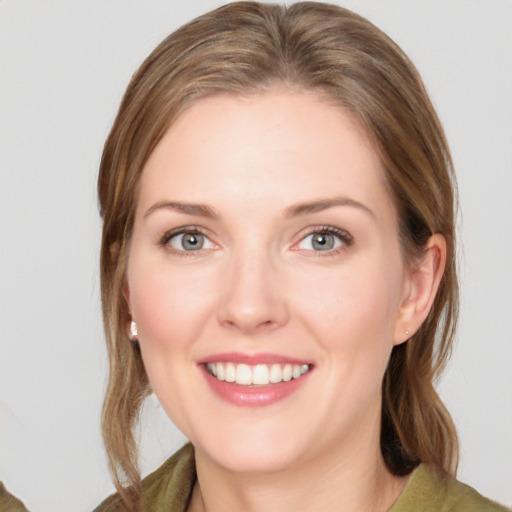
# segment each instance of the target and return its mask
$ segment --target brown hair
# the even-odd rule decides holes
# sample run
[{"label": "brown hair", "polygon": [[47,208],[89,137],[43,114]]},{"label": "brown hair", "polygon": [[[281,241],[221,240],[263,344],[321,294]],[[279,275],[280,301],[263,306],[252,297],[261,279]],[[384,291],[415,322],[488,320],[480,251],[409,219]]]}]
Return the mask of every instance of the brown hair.
[{"label": "brown hair", "polygon": [[130,315],[123,293],[128,245],[132,231],[137,198],[137,185],[145,162],[169,126],[184,109],[199,98],[222,93],[248,96],[277,87],[314,91],[332,103],[350,111],[366,129],[380,155],[400,218],[400,234],[406,262],[420,256],[430,235],[438,232],[446,238],[448,250],[446,269],[430,314],[413,338],[393,350],[383,381],[381,449],[389,471],[400,476],[411,471],[420,461],[432,463],[453,475],[457,467],[458,445],[453,423],[433,386],[450,354],[458,311],[454,224],[455,206],[452,164],[444,133],[418,73],[401,49],[369,21],[343,8],[312,2],[298,3],[289,7],[237,1],[197,18],[170,35],[150,54],[130,82],[103,152],[98,183],[103,229],[101,257],[101,284],[104,322],[110,362],[110,375],[103,411],[103,435],[115,483],[125,504],[135,511],[140,504],[141,482],[137,467],[137,451],[133,431],[140,407],[148,391],[148,381],[138,347],[126,339]]}]

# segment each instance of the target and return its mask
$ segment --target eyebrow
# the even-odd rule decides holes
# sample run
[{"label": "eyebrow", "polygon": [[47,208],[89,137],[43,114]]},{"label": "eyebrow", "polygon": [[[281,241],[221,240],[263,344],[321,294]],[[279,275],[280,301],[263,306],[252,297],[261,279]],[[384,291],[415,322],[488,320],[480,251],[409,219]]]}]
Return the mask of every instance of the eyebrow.
[{"label": "eyebrow", "polygon": [[212,219],[219,219],[219,214],[214,209],[206,205],[194,203],[187,203],[172,201],[158,201],[149,208],[144,214],[144,218],[146,218],[152,213],[157,210],[164,209],[169,209],[192,216],[197,216]]},{"label": "eyebrow", "polygon": [[[348,206],[357,208],[375,217],[374,212],[364,204],[351,198],[345,197],[337,197],[335,198],[314,200],[309,202],[293,204],[285,209],[285,217],[288,218],[315,213],[337,206]],[[144,219],[156,210],[165,209],[169,209],[192,216],[197,216],[212,219],[219,219],[220,215],[211,207],[207,205],[195,203],[188,203],[173,201],[158,201],[149,208],[144,215]]]},{"label": "eyebrow", "polygon": [[319,212],[337,206],[348,206],[357,208],[369,214],[375,219],[375,213],[368,207],[362,203],[354,199],[347,197],[336,197],[334,198],[320,199],[309,202],[293,204],[286,209],[285,214],[287,218]]}]

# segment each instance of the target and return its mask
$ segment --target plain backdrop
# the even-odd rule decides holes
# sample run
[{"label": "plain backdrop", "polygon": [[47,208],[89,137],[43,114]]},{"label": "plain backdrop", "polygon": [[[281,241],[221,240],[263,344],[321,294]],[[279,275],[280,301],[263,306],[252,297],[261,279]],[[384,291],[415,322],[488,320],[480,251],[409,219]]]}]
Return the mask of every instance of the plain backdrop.
[{"label": "plain backdrop", "polygon": [[[141,61],[162,38],[187,20],[220,4],[212,0],[183,2],[170,0],[3,0],[0,4],[0,288],[1,381],[0,479],[34,512],[88,512],[112,490],[100,436],[99,417],[106,372],[106,361],[99,306],[98,259],[100,227],[94,186],[103,143],[128,80]],[[369,18],[398,42],[420,69],[445,128],[453,153],[460,186],[462,311],[457,347],[440,389],[458,427],[462,446],[459,478],[507,505],[512,505],[512,168],[512,2],[505,0],[347,0],[342,4]],[[147,403],[141,429],[144,475],[157,466],[184,440],[169,422],[153,397]]]}]

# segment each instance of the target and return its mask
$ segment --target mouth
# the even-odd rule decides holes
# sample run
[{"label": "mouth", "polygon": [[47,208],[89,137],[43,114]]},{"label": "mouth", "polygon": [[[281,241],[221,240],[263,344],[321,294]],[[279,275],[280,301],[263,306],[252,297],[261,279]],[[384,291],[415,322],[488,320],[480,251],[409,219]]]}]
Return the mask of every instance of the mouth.
[{"label": "mouth", "polygon": [[219,381],[223,382],[232,383],[242,386],[261,387],[299,379],[310,371],[312,365],[306,364],[292,364],[288,363],[258,364],[235,363],[227,362],[206,362],[205,366],[207,373]]}]

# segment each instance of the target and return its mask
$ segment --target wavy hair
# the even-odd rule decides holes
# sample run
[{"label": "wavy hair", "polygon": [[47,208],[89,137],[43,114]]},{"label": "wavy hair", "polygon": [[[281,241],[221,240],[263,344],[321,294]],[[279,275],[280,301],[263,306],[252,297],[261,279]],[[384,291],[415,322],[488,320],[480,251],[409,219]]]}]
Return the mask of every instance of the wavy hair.
[{"label": "wavy hair", "polygon": [[353,114],[364,128],[378,151],[398,213],[401,242],[406,262],[413,262],[422,252],[428,239],[434,232],[443,235],[447,243],[447,263],[437,296],[426,321],[412,338],[393,349],[382,385],[381,451],[387,466],[394,475],[406,475],[420,462],[431,463],[454,475],[459,455],[455,427],[434,386],[451,352],[458,311],[458,289],[455,260],[455,237],[456,189],[451,158],[444,132],[416,68],[397,45],[369,21],[341,7],[313,2],[301,2],[288,7],[251,2],[234,2],[199,17],[170,34],[146,59],[130,81],[103,151],[98,182],[99,201],[103,225],[101,257],[101,289],[105,332],[109,356],[110,373],[102,415],[102,429],[111,471],[121,499],[131,511],[141,508],[141,487],[134,430],[140,409],[149,387],[139,347],[129,342],[127,332],[130,316],[124,293],[127,254],[134,221],[138,184],[144,164],[165,132],[185,109],[198,99],[217,94],[253,95],[277,88],[312,91]]}]

